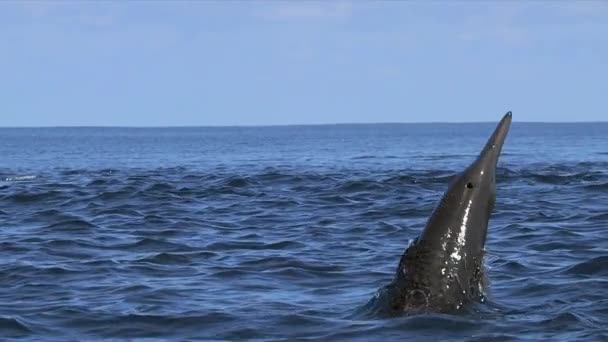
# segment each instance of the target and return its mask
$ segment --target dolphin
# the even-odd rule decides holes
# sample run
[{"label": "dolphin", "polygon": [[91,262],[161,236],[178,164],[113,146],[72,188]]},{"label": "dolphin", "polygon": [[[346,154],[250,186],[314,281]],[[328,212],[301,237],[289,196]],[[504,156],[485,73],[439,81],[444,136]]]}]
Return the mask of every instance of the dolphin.
[{"label": "dolphin", "polygon": [[393,315],[402,313],[421,312],[448,312],[457,310],[467,303],[472,301],[483,302],[485,277],[483,273],[483,257],[489,219],[495,203],[495,174],[497,163],[511,123],[512,114],[510,111],[505,114],[476,160],[462,172],[452,179],[447,190],[434,210],[420,236],[411,243],[402,256],[392,282],[378,293],[372,301],[382,304],[381,312],[387,312]]}]

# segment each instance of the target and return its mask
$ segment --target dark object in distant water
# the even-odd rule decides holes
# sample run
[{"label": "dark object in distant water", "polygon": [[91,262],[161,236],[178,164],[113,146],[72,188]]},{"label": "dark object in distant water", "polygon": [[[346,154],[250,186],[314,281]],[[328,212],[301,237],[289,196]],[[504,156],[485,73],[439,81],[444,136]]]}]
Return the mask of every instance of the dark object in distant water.
[{"label": "dark object in distant water", "polygon": [[463,172],[454,179],[428,221],[421,235],[407,248],[400,261],[394,280],[378,292],[377,296],[369,303],[377,311],[394,315],[404,312],[445,312],[459,309],[467,302],[484,300],[484,287],[483,260],[488,222],[495,203],[495,171],[500,153],[511,123],[512,113],[508,112],[502,119],[477,159]]}]

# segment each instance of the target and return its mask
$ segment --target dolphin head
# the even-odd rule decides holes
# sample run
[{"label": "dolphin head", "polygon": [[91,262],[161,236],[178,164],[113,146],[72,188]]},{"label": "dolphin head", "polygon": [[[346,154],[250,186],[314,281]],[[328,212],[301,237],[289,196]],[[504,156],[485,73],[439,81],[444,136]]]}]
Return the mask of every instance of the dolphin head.
[{"label": "dolphin head", "polygon": [[467,298],[483,298],[482,263],[489,219],[495,203],[495,173],[499,156],[511,123],[512,112],[508,112],[502,119],[476,160],[461,173],[453,178],[446,192],[430,217],[420,237],[411,244],[402,257],[395,281],[401,289],[401,303],[407,307],[426,306],[436,306],[449,308],[459,308]]},{"label": "dolphin head", "polygon": [[508,112],[499,123],[483,149],[475,161],[461,173],[453,178],[448,189],[431,216],[421,237],[420,242],[442,250],[451,251],[450,256],[458,260],[470,254],[479,254],[483,250],[486,238],[488,222],[495,203],[496,187],[495,176],[498,159],[510,126],[512,114]]}]

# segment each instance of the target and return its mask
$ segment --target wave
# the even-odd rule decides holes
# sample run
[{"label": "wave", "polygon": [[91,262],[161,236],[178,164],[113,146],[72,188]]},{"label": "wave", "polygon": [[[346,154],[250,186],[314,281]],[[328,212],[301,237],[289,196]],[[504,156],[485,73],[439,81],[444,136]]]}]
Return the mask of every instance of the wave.
[{"label": "wave", "polygon": [[33,175],[21,175],[23,176],[19,176],[5,177],[4,180],[6,182],[15,182],[22,181],[33,180],[37,178],[39,176]]},{"label": "wave", "polygon": [[0,317],[0,331],[2,331],[2,335],[6,337],[15,337],[26,334],[29,334],[33,332],[25,323],[21,322],[19,318],[4,317]]},{"label": "wave", "polygon": [[603,256],[599,256],[579,263],[564,270],[563,273],[575,275],[590,276],[608,276],[608,254]]}]

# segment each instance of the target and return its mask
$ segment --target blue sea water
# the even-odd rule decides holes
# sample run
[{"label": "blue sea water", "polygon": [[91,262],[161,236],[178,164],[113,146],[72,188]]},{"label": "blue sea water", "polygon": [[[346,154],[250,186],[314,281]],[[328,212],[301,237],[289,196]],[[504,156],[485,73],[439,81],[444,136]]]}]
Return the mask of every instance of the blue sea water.
[{"label": "blue sea water", "polygon": [[406,245],[418,235],[453,174],[462,170],[479,152],[496,124],[400,124],[201,128],[0,128],[0,340],[46,341],[133,340],[151,341],[240,340],[277,341],[425,341],[462,340],[467,341],[608,340],[608,123],[540,124],[513,122],[497,172],[497,201],[488,232],[486,263],[489,280],[489,303],[473,305],[455,314],[426,314],[391,318],[361,316],[356,313],[383,286],[390,281]]}]

